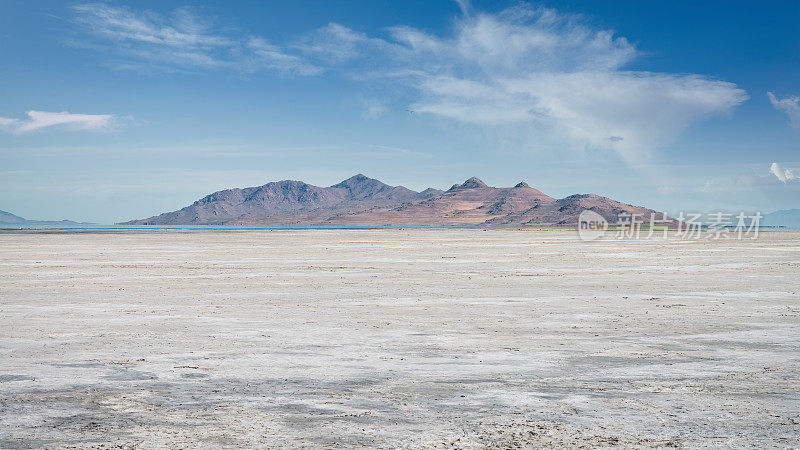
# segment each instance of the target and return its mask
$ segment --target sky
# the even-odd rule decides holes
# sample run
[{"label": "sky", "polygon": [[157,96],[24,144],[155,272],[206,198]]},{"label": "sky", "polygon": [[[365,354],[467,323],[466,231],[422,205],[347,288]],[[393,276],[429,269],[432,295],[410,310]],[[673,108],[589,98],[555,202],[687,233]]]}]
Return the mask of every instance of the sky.
[{"label": "sky", "polygon": [[528,3],[519,1],[369,0],[71,2],[67,1],[3,0],[0,11],[0,210],[39,220],[67,219],[110,224],[178,209],[213,191],[293,178],[326,187],[358,173],[416,190],[447,187],[475,175],[493,186],[512,186],[522,180],[556,198],[586,192],[675,214],[681,211],[770,211],[800,207],[800,1],[559,1]]}]

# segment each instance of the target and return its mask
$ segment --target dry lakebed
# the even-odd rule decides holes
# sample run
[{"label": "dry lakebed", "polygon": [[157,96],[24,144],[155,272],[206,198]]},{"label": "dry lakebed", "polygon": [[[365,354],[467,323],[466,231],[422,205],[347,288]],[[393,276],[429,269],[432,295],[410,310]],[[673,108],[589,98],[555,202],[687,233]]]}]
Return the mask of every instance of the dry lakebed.
[{"label": "dry lakebed", "polygon": [[797,448],[800,442],[800,231],[763,231],[756,240],[702,240],[664,239],[580,241],[574,229],[363,229],[359,230],[179,230],[73,231],[41,230],[0,232],[0,448],[112,448],[327,447],[438,448],[593,447],[710,447]]}]

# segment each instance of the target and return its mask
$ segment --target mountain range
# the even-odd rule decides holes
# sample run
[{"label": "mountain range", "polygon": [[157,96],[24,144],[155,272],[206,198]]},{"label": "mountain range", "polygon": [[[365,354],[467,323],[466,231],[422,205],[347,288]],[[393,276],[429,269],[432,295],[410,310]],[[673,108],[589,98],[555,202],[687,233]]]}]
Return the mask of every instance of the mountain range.
[{"label": "mountain range", "polygon": [[783,227],[787,228],[800,229],[800,209],[791,209],[789,210],[779,210],[765,215],[761,225],[773,227]]},{"label": "mountain range", "polygon": [[549,196],[523,182],[508,188],[491,187],[474,177],[445,191],[432,188],[417,192],[401,186],[391,186],[374,179],[358,174],[330,187],[320,187],[293,180],[271,182],[261,186],[223,190],[210,194],[179,210],[165,213],[153,217],[122,223],[129,225],[261,225],[284,226],[507,226],[576,225],[581,212],[588,209],[598,213],[611,223],[616,223],[620,213],[637,213],[648,219],[651,214],[662,214],[646,208],[627,204],[593,194],[579,194],[557,199]]},{"label": "mountain range", "polygon": [[80,225],[80,223],[68,220],[55,221],[51,221],[29,220],[5,211],[0,210],[0,227],[13,227],[36,226],[49,225],[47,226],[58,225]]}]

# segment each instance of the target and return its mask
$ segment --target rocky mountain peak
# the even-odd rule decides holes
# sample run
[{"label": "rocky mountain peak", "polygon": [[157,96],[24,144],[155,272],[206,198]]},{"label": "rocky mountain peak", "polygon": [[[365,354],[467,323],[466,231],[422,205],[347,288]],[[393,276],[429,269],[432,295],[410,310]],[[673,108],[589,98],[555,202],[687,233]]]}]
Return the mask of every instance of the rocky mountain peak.
[{"label": "rocky mountain peak", "polygon": [[347,191],[349,196],[353,198],[369,198],[384,192],[390,191],[394,188],[376,179],[369,178],[362,174],[357,174],[335,185],[331,186],[332,189],[343,189]]},{"label": "rocky mountain peak", "polygon": [[483,181],[476,177],[471,177],[461,184],[456,184],[452,186],[450,190],[469,189],[480,188],[484,188],[488,187]]},{"label": "rocky mountain peak", "polygon": [[476,177],[472,177],[467,180],[461,185],[464,188],[483,188],[488,187],[484,182]]},{"label": "rocky mountain peak", "polygon": [[363,186],[387,186],[378,180],[370,178],[362,174],[358,174],[330,187],[337,188],[354,189]]}]

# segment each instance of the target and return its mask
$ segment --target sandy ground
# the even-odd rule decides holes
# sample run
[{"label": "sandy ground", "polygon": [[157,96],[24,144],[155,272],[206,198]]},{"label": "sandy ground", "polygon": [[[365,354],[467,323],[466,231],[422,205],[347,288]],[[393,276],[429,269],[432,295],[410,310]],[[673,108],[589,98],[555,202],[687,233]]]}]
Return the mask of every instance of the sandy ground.
[{"label": "sandy ground", "polygon": [[567,446],[682,447],[798,447],[800,439],[800,232],[763,232],[757,241],[578,241],[571,230],[321,230],[309,231],[0,232],[0,447],[331,447],[342,446],[471,448]]}]

